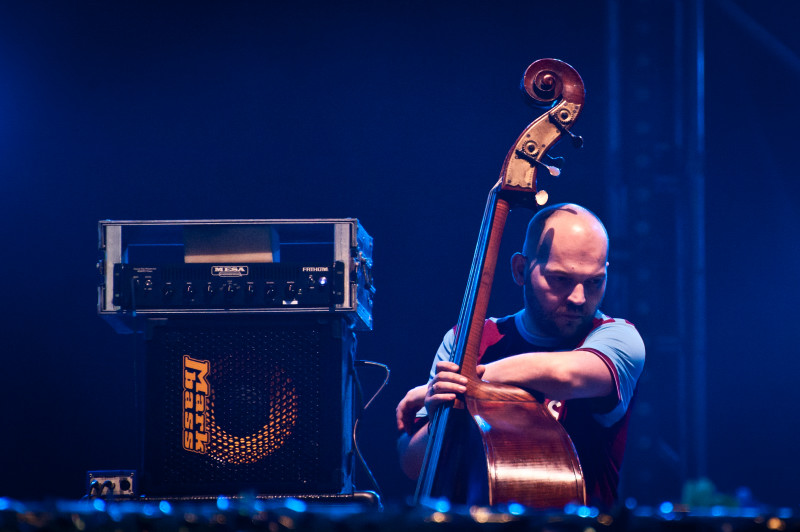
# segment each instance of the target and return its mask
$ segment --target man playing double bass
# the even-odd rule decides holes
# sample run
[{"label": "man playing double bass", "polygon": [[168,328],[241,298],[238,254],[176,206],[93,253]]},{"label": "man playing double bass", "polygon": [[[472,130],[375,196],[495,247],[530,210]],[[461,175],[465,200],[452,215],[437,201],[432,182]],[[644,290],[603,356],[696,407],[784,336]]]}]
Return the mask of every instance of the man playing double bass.
[{"label": "man playing double bass", "polygon": [[[549,410],[565,428],[575,446],[581,465],[589,504],[609,508],[616,502],[619,473],[624,451],[630,406],[645,359],[644,344],[634,326],[625,320],[610,318],[599,310],[606,286],[608,239],[604,226],[593,213],[575,204],[559,204],[540,210],[529,224],[522,252],[513,255],[511,263],[514,282],[523,288],[524,310],[503,318],[485,320],[477,375],[485,381],[509,384],[537,392],[544,397]],[[402,434],[398,444],[403,471],[411,478],[418,477],[428,439],[427,413],[453,400],[466,391],[467,380],[450,361],[455,339],[455,331],[449,330],[438,350],[428,383],[410,390],[397,406],[397,425]],[[473,467],[481,468],[482,455],[469,458]]]}]

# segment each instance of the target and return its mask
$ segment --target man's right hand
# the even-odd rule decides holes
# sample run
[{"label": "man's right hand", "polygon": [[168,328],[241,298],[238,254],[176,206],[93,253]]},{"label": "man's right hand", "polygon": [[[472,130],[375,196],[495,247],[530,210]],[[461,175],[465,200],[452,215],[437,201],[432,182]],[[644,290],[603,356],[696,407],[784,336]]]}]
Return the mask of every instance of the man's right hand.
[{"label": "man's right hand", "polygon": [[[417,431],[412,430],[416,418],[416,414],[424,404],[429,414],[442,404],[454,401],[459,394],[463,394],[466,390],[467,378],[458,373],[459,366],[451,362],[438,362],[436,366],[436,375],[425,385],[418,386],[410,390],[400,402],[396,410],[398,430],[405,431],[398,440],[398,450],[401,460],[401,467],[409,478],[414,479],[418,477],[427,444],[428,434],[428,425],[424,425]],[[479,365],[476,369],[478,378],[481,378],[484,372],[484,366]]]},{"label": "man's right hand", "polygon": [[459,373],[459,366],[453,362],[441,361],[436,363],[436,373],[433,379],[429,381],[424,403],[430,415],[437,408],[444,403],[452,402],[456,399],[458,395],[466,392],[467,378]]},{"label": "man's right hand", "polygon": [[410,435],[413,435],[417,412],[425,405],[425,399],[428,387],[426,383],[409,390],[396,407],[396,419],[398,431],[404,431]]}]

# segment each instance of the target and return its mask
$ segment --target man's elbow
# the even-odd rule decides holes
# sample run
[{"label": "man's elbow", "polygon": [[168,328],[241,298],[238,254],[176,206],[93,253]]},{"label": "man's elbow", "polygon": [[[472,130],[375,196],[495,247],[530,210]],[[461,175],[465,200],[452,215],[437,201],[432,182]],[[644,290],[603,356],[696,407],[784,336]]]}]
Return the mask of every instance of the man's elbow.
[{"label": "man's elbow", "polygon": [[419,466],[414,463],[413,456],[413,449],[410,449],[412,437],[406,433],[402,433],[399,437],[397,443],[397,450],[401,469],[406,476],[413,480],[417,478],[419,473]]},{"label": "man's elbow", "polygon": [[412,435],[404,433],[398,438],[397,445],[397,449],[400,461],[400,466],[405,475],[415,481],[419,476],[427,445],[427,424],[424,424],[417,432]]},{"label": "man's elbow", "polygon": [[401,469],[408,478],[412,480],[417,480],[419,476],[420,468],[420,464],[412,463],[407,460],[401,460]]},{"label": "man's elbow", "polygon": [[554,385],[559,391],[560,397],[553,397],[553,399],[565,400],[582,398],[603,397],[614,391],[614,384],[613,377],[604,366],[599,372],[587,372],[584,367],[574,367],[565,366],[555,371],[552,376]]}]

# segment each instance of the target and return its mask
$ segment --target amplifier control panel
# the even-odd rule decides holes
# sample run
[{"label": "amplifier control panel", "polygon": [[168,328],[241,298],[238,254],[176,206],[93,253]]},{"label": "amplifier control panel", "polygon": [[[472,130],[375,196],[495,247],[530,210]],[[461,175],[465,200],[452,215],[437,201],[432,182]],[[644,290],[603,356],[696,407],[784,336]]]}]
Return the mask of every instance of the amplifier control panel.
[{"label": "amplifier control panel", "polygon": [[114,283],[113,304],[125,311],[213,309],[226,310],[236,309],[315,308],[333,307],[343,303],[345,290],[344,263],[336,261],[333,265],[270,263],[240,264],[176,264],[168,265],[114,264]]}]

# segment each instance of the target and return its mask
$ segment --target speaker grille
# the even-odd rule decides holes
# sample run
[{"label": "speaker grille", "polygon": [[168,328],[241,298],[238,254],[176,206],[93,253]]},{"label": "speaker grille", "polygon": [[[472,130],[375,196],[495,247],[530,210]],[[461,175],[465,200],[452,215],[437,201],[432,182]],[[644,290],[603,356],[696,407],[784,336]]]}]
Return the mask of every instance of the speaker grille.
[{"label": "speaker grille", "polygon": [[341,335],[341,320],[261,318],[254,320],[186,319],[155,326],[147,343],[145,445],[142,485],[153,495],[238,493],[250,489],[266,494],[340,493],[348,489],[350,449],[345,448],[351,420],[350,366],[351,334]]}]

